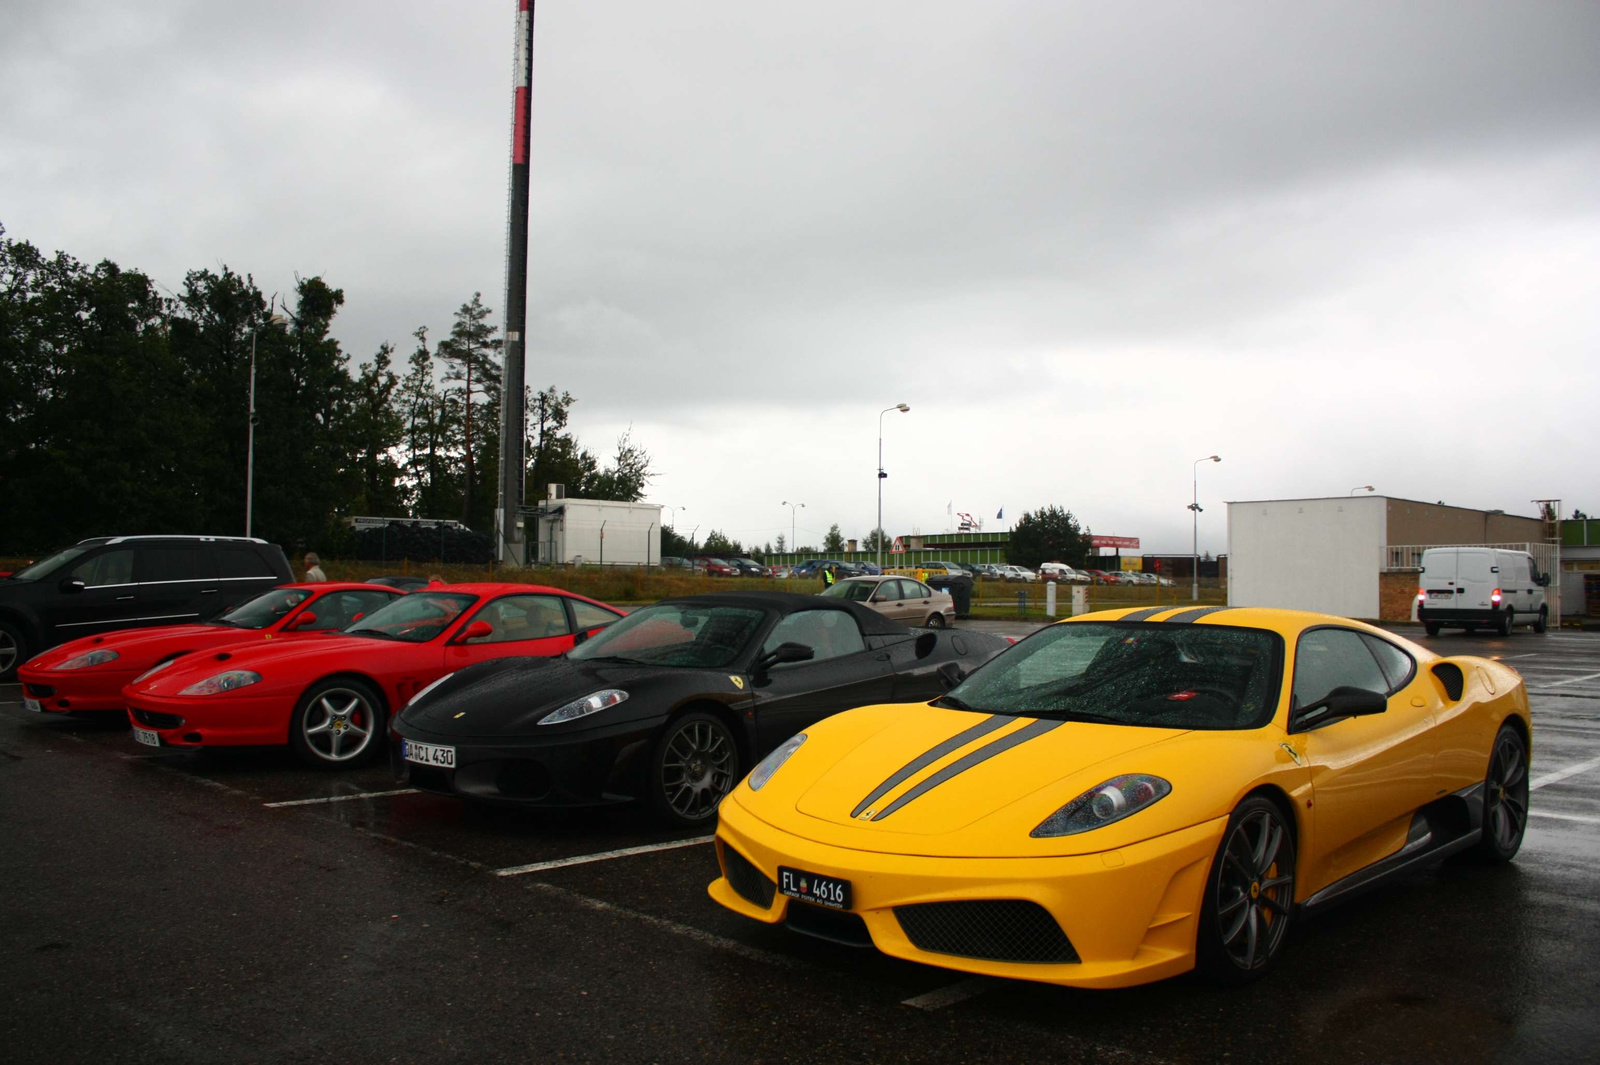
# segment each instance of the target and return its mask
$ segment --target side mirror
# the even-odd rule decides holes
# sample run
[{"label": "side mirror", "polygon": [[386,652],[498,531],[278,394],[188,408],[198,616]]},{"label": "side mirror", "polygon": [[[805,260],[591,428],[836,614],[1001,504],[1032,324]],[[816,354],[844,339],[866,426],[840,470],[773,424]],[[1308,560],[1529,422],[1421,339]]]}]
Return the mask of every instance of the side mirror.
[{"label": "side mirror", "polygon": [[813,660],[816,652],[811,646],[796,642],[788,642],[759,657],[755,665],[754,672],[762,672],[776,665]]},{"label": "side mirror", "polygon": [[871,602],[878,603],[886,602],[888,597],[881,594],[874,594],[871,599]]},{"label": "side mirror", "polygon": [[68,578],[61,581],[58,587],[62,593],[75,594],[83,592],[86,586],[84,581],[76,579]]},{"label": "side mirror", "polygon": [[1386,712],[1388,705],[1387,697],[1380,693],[1365,689],[1348,686],[1335,687],[1320,701],[1303,709],[1297,714],[1295,725],[1298,730],[1313,728],[1332,721],[1348,717],[1367,716]]},{"label": "side mirror", "polygon": [[493,635],[493,626],[487,621],[478,620],[471,623],[465,628],[458,639],[458,642],[465,642]]},{"label": "side mirror", "polygon": [[938,667],[937,672],[942,686],[948,691],[965,679],[967,672],[958,662],[947,662]]},{"label": "side mirror", "polygon": [[588,640],[590,634],[585,630],[579,630],[574,637],[574,645],[575,647],[582,644]]},{"label": "side mirror", "polygon": [[1539,587],[1548,587],[1551,582],[1550,574],[1546,573],[1540,575],[1535,582]]},{"label": "side mirror", "polygon": [[308,610],[302,612],[294,617],[287,625],[285,630],[292,631],[302,629],[315,624],[317,620],[317,615],[313,612]]}]

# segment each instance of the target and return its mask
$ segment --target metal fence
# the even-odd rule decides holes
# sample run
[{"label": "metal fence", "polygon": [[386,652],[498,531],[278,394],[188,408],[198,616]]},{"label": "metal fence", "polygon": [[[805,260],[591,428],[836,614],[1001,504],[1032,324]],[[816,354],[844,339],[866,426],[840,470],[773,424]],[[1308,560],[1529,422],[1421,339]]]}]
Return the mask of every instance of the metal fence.
[{"label": "metal fence", "polygon": [[1388,545],[1385,549],[1385,561],[1383,569],[1387,572],[1420,570],[1423,552],[1432,548],[1455,547],[1478,547],[1529,552],[1541,573],[1554,573],[1557,557],[1556,544],[1544,542],[1461,544],[1403,545]]}]

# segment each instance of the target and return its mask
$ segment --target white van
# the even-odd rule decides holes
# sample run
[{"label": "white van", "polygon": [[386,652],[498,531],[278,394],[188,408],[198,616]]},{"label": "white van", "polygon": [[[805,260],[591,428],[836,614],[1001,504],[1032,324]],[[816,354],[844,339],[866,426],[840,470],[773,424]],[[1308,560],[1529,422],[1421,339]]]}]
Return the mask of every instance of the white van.
[{"label": "white van", "polygon": [[1503,635],[1510,635],[1514,625],[1527,624],[1537,633],[1545,632],[1548,614],[1544,591],[1550,577],[1539,572],[1529,552],[1481,547],[1444,547],[1427,549],[1422,555],[1420,585],[1417,596],[1418,616],[1428,635],[1436,635],[1443,626],[1460,627],[1470,631],[1482,626],[1494,629]]}]

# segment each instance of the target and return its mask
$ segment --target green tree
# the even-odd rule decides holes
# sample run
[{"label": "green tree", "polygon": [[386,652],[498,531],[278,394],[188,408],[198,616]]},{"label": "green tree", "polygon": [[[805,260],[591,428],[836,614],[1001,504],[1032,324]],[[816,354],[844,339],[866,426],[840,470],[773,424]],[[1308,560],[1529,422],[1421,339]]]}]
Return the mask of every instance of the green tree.
[{"label": "green tree", "polygon": [[880,545],[886,553],[892,544],[891,540],[880,527],[870,532],[863,540],[863,550],[876,552]]},{"label": "green tree", "polygon": [[598,462],[592,454],[582,448],[567,429],[574,400],[571,394],[552,387],[529,396],[527,407],[529,414],[527,453],[529,458],[525,498],[529,500],[544,499],[549,484],[562,484],[569,495],[580,496],[583,489],[598,473]]},{"label": "green tree", "polygon": [[787,553],[787,537],[780,532],[775,539],[777,553],[782,554]]},{"label": "green tree", "polygon": [[719,530],[712,530],[705,539],[702,553],[716,557],[741,556],[745,552],[739,541],[731,539]]},{"label": "green tree", "polygon": [[1088,533],[1070,511],[1051,504],[1036,511],[1024,513],[1013,526],[1007,548],[1007,559],[1010,563],[1033,568],[1046,561],[1060,561],[1076,567],[1083,565],[1091,546]]},{"label": "green tree", "polygon": [[824,538],[822,548],[824,552],[830,554],[844,552],[845,542],[838,523],[833,523]]},{"label": "green tree", "polygon": [[581,498],[629,502],[637,502],[643,498],[646,487],[655,475],[648,452],[631,442],[631,428],[618,439],[616,455],[604,471],[589,478],[582,487]]},{"label": "green tree", "polygon": [[461,474],[462,494],[460,521],[481,531],[492,527],[497,501],[499,432],[502,386],[501,350],[503,343],[489,320],[493,312],[483,304],[480,292],[475,292],[471,300],[458,307],[449,337],[438,344],[435,356],[445,365],[444,382],[459,382],[463,466]]},{"label": "green tree", "polygon": [[372,515],[391,516],[405,514],[406,506],[400,464],[395,457],[400,445],[407,440],[406,428],[396,401],[401,379],[391,370],[393,346],[386,341],[380,345],[371,363],[363,367],[352,387],[345,453],[352,462],[356,485],[350,504],[352,512]]},{"label": "green tree", "polygon": [[679,534],[671,526],[664,526],[661,530],[661,553],[663,557],[673,556],[680,557],[687,557],[694,554],[693,546],[688,539]]}]

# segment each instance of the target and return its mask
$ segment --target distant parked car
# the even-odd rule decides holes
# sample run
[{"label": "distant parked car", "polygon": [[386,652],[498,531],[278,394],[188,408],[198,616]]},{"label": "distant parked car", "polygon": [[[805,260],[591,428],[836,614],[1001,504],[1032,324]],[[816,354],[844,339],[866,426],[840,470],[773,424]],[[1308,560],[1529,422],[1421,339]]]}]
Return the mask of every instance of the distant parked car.
[{"label": "distant parked car", "polygon": [[768,567],[747,557],[735,557],[727,560],[729,564],[735,568],[738,576],[767,578],[770,574]]},{"label": "distant parked car", "polygon": [[681,569],[694,570],[694,564],[688,559],[676,556],[663,556],[660,561],[660,565],[666,569]]},{"label": "distant parked car", "polygon": [[858,561],[853,564],[865,575],[872,576],[880,575],[884,572],[879,566],[872,562],[864,561]]},{"label": "distant parked car", "polygon": [[1016,565],[1006,565],[1004,569],[1004,580],[1014,582],[1034,582],[1039,579],[1037,574],[1028,568]]},{"label": "distant parked car", "polygon": [[426,577],[411,575],[399,575],[395,576],[382,576],[368,579],[365,583],[393,588],[406,592],[429,586],[430,581]]},{"label": "distant parked car", "polygon": [[921,582],[910,578],[890,576],[861,576],[844,579],[824,591],[822,595],[858,602],[890,618],[911,626],[925,626],[931,628],[945,628],[956,619],[953,599],[948,592],[935,590]]},{"label": "distant parked car", "polygon": [[707,556],[702,556],[696,559],[696,572],[704,572],[707,576],[722,577],[734,577],[739,575],[739,571],[729,562],[723,559]]}]

